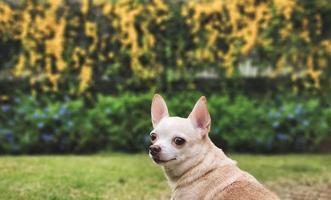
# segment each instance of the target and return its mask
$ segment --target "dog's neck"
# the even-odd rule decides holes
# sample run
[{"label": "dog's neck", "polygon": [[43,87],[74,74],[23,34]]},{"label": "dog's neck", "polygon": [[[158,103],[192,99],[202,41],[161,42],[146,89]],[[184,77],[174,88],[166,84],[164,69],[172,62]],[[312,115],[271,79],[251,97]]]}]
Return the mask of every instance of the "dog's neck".
[{"label": "dog's neck", "polygon": [[235,165],[235,161],[228,158],[223,152],[223,151],[215,146],[207,136],[206,143],[198,154],[194,155],[194,159],[190,159],[186,161],[170,167],[164,167],[164,170],[167,176],[170,186],[173,188],[181,182],[190,182],[195,180],[199,178],[197,174],[201,174],[201,172],[212,170],[220,165],[219,163],[222,163],[222,165],[226,165],[231,164]]}]

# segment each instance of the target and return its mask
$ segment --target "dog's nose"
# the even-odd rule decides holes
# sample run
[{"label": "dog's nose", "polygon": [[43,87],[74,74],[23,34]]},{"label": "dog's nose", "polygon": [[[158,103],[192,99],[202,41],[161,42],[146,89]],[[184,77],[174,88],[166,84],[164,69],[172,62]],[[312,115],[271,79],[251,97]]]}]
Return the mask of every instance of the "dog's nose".
[{"label": "dog's nose", "polygon": [[151,145],[149,148],[151,155],[155,156],[161,151],[161,147],[157,145]]}]

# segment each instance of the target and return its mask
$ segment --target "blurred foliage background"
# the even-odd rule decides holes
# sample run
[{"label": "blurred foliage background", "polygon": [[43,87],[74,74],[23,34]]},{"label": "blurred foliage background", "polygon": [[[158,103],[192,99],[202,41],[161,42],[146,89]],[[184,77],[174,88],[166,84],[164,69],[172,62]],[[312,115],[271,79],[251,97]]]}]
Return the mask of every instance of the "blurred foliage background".
[{"label": "blurred foliage background", "polygon": [[168,102],[172,114],[187,116],[200,95],[207,95],[212,119],[212,130],[210,135],[215,143],[225,150],[259,152],[299,152],[320,151],[321,147],[330,145],[331,113],[330,93],[331,89],[331,3],[327,0],[209,0],[187,1],[137,0],[27,0],[21,1],[1,0],[0,8],[0,152],[16,154],[27,153],[87,153],[106,149],[135,152],[144,150],[149,142],[151,98],[155,92],[163,94]]}]

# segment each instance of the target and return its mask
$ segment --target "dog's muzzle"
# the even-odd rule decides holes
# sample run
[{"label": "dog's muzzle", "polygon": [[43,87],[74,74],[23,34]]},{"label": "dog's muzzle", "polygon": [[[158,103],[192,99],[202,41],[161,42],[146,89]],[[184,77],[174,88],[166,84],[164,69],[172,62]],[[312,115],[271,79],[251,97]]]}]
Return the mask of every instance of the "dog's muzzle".
[{"label": "dog's muzzle", "polygon": [[161,151],[161,147],[157,145],[151,145],[149,148],[150,153],[153,157],[157,157],[158,155]]}]

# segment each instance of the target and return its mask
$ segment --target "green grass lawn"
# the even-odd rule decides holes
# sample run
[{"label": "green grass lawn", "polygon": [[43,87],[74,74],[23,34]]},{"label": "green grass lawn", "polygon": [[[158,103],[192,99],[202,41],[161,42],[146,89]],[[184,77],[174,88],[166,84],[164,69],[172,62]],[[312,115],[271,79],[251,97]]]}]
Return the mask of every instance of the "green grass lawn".
[{"label": "green grass lawn", "polygon": [[[137,200],[142,199],[169,199],[169,189],[162,171],[159,167],[154,165],[147,155],[141,154],[132,155],[128,154],[100,154],[102,155],[82,156],[17,156],[19,157],[8,156],[0,157],[0,199],[10,200],[29,199],[112,199],[126,200],[131,199]],[[314,188],[320,191],[326,191],[331,190],[331,155],[280,155],[274,156],[244,155],[236,154],[230,157],[238,161],[240,167],[251,173],[285,199],[290,197],[284,194],[295,190],[299,187],[308,192]]]}]

